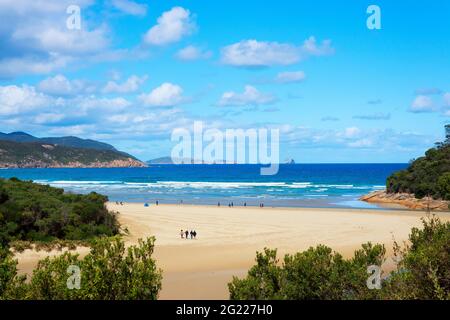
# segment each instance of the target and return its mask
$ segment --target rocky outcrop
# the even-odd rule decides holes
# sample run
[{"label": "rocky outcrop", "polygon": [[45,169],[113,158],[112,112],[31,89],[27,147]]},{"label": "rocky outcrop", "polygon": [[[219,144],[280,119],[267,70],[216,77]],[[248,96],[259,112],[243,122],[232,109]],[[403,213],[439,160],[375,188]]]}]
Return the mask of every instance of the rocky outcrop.
[{"label": "rocky outcrop", "polygon": [[361,197],[360,200],[365,201],[370,203],[385,204],[395,204],[403,206],[411,209],[418,210],[428,210],[426,209],[441,211],[449,211],[450,201],[437,200],[427,197],[420,199],[415,198],[414,194],[402,193],[388,193],[383,190],[381,191],[375,191]]}]

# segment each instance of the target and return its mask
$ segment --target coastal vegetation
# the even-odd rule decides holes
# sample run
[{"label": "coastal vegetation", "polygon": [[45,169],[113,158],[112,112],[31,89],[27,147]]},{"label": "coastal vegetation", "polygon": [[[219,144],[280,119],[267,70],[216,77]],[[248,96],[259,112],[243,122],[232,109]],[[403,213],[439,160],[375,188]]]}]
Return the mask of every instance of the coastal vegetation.
[{"label": "coastal vegetation", "polygon": [[15,178],[8,179],[0,179],[0,244],[6,246],[12,243],[22,243],[28,241],[42,243],[47,243],[59,240],[88,240],[101,236],[113,236],[119,234],[120,227],[115,214],[107,210],[106,205],[107,197],[93,192],[86,195],[65,193],[63,189],[56,188],[27,181],[21,181]]},{"label": "coastal vegetation", "polygon": [[353,258],[347,260],[330,248],[321,245],[293,255],[286,255],[282,264],[280,264],[275,250],[267,249],[262,253],[257,253],[255,266],[250,269],[247,276],[243,279],[235,277],[229,284],[230,299],[236,300],[255,299],[267,300],[274,299],[296,300],[301,299],[331,299],[335,300],[362,299],[450,299],[450,222],[444,223],[434,216],[423,220],[423,229],[413,228],[409,237],[409,244],[402,248],[398,243],[394,243],[394,253],[398,260],[397,269],[389,274],[382,277],[381,287],[369,289],[366,283],[369,276],[366,268],[371,265],[380,266],[384,260],[385,250],[382,245],[365,244],[355,252]]},{"label": "coastal vegetation", "polygon": [[54,300],[153,300],[157,299],[161,287],[162,273],[152,256],[154,249],[154,238],[149,238],[145,240],[139,240],[138,244],[126,248],[123,240],[116,238],[101,238],[93,241],[90,253],[83,258],[78,255],[67,252],[59,256],[42,260],[38,264],[28,282],[26,276],[19,276],[17,272],[17,261],[13,259],[11,252],[0,246],[0,300],[13,299]]},{"label": "coastal vegetation", "polygon": [[435,148],[432,148],[425,152],[425,156],[412,161],[407,169],[395,173],[387,178],[387,193],[410,193],[415,195],[415,197],[421,199],[427,196],[431,197],[435,199],[450,200],[450,125],[445,125],[446,137],[445,141],[437,143]]}]

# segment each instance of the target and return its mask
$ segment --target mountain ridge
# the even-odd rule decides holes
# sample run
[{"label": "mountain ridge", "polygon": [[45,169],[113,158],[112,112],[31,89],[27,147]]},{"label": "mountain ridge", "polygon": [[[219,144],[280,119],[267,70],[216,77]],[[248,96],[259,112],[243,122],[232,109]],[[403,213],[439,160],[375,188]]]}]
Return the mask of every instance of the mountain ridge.
[{"label": "mountain ridge", "polygon": [[117,150],[111,145],[93,140],[74,137],[38,138],[24,132],[15,132],[8,134],[0,133],[0,168],[95,168],[118,167],[146,167],[145,163],[126,153]]}]

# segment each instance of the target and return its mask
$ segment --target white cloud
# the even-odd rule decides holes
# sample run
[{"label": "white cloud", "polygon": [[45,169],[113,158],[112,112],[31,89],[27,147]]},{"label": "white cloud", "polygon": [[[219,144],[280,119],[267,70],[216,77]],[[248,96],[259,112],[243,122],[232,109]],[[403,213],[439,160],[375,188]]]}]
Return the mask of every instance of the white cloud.
[{"label": "white cloud", "polygon": [[222,57],[221,59],[224,64],[240,67],[266,67],[274,65],[290,65],[298,62],[310,56],[320,56],[333,54],[334,50],[331,46],[331,40],[324,40],[321,45],[317,45],[316,41],[313,36],[304,41],[303,45],[299,46],[287,43],[270,42],[258,41],[253,39],[249,40],[243,40],[225,47],[221,51]]},{"label": "white cloud", "polygon": [[450,92],[448,92],[443,95],[444,101],[446,107],[450,107]]},{"label": "white cloud", "polygon": [[56,123],[60,121],[64,118],[64,115],[63,114],[55,113],[44,113],[37,115],[34,119],[34,123],[39,124],[51,124]]},{"label": "white cloud", "polygon": [[84,125],[76,125],[60,127],[56,127],[48,131],[52,135],[62,135],[66,136],[67,135],[74,136],[78,136],[87,134],[96,130],[96,127],[93,125],[88,125],[82,124]]},{"label": "white cloud", "polygon": [[24,74],[47,74],[64,67],[69,63],[75,59],[67,56],[63,56],[55,54],[50,54],[49,56],[44,58],[30,57],[7,57],[3,59],[0,58],[0,76],[9,77],[13,77],[17,75]]},{"label": "white cloud", "polygon": [[432,95],[441,94],[442,92],[443,91],[438,88],[421,88],[419,89],[418,89],[414,92],[418,95]]},{"label": "white cloud", "polygon": [[42,93],[36,91],[34,87],[24,85],[22,86],[10,85],[8,86],[0,86],[0,115],[13,115],[18,114],[36,109],[41,107],[45,107],[50,105],[56,101]]},{"label": "white cloud", "polygon": [[288,44],[283,44],[275,42],[260,42],[256,40],[244,40],[237,43],[225,47],[221,49],[222,56],[222,62],[226,64],[241,67],[260,67],[274,65],[289,65],[297,62],[301,59],[295,46]]},{"label": "white cloud", "polygon": [[[2,43],[2,48],[0,56],[0,77],[13,77],[24,74],[46,74],[65,67],[70,63],[84,59],[84,62],[91,57],[106,51],[109,45],[109,31],[106,25],[97,25],[84,16],[82,22],[82,30],[68,30],[65,23],[67,18],[66,10],[69,5],[74,4],[72,0],[49,1],[45,0],[28,1],[24,0],[13,1],[9,0],[1,0],[0,5],[0,19],[2,23],[0,27],[0,39]],[[93,0],[80,0],[75,2],[81,7],[82,13],[89,6],[93,4]]]},{"label": "white cloud", "polygon": [[268,104],[272,103],[276,101],[276,99],[273,95],[269,94],[262,93],[252,86],[248,85],[244,89],[244,93],[238,93],[231,91],[224,93],[218,103],[219,106],[234,106],[257,105]]},{"label": "white cloud", "polygon": [[19,42],[30,42],[35,44],[36,48],[46,52],[56,52],[70,55],[77,54],[91,54],[96,52],[100,52],[108,46],[109,42],[107,38],[108,30],[106,26],[102,26],[92,30],[84,30],[70,31],[65,28],[65,26],[45,25],[32,25],[27,24],[14,32],[12,36],[12,40]]},{"label": "white cloud", "polygon": [[183,102],[184,101],[183,94],[183,90],[180,86],[167,82],[162,84],[158,87],[154,89],[148,94],[140,94],[139,99],[145,106],[165,107],[174,106]]},{"label": "white cloud", "polygon": [[323,40],[321,44],[319,46],[317,43],[315,37],[311,36],[303,42],[302,51],[305,54],[313,56],[317,56],[330,55],[334,53],[334,48],[332,48],[331,44],[331,40]]},{"label": "white cloud", "polygon": [[91,109],[97,111],[101,109],[105,109],[108,111],[118,111],[122,110],[131,105],[131,102],[130,102],[124,98],[120,97],[112,98],[111,99],[105,98],[99,98],[93,95],[92,96],[82,97],[73,100],[69,103],[75,105],[79,108],[84,112]]},{"label": "white cloud", "polygon": [[347,138],[354,138],[359,136],[361,132],[361,130],[357,127],[348,127],[350,128],[346,128],[343,133],[343,136]]},{"label": "white cloud", "polygon": [[416,96],[409,110],[411,112],[417,113],[430,112],[434,111],[434,107],[433,100],[428,96],[422,95],[418,95],[420,96]]},{"label": "white cloud", "polygon": [[337,121],[341,120],[337,117],[331,116],[324,116],[326,117],[322,117],[321,120],[322,121]]},{"label": "white cloud", "polygon": [[293,72],[280,72],[276,77],[276,81],[280,83],[288,83],[299,82],[303,81],[306,77],[305,73],[302,71],[295,71]]},{"label": "white cloud", "polygon": [[52,77],[50,77],[43,80],[38,84],[37,88],[42,92],[54,95],[71,95],[80,93],[86,91],[92,91],[96,89],[94,87],[90,86],[85,82],[81,80],[75,79],[77,80],[71,80],[67,79],[64,75],[59,74]]},{"label": "white cloud", "polygon": [[353,117],[354,119],[369,120],[389,120],[391,117],[390,113],[386,113],[378,112],[378,113],[363,115],[357,115]]},{"label": "white cloud", "polygon": [[351,142],[350,141],[347,145],[352,148],[367,148],[373,146],[374,142],[369,138],[366,138],[358,140]]},{"label": "white cloud", "polygon": [[112,5],[119,10],[127,14],[138,16],[145,16],[147,12],[147,6],[144,4],[138,3],[134,1],[128,0],[112,0]]},{"label": "white cloud", "polygon": [[172,9],[163,13],[157,20],[157,24],[150,29],[144,36],[144,41],[149,44],[154,45],[165,45],[171,43],[177,42],[185,36],[192,34],[197,29],[196,24],[189,10],[187,10],[181,7],[173,7]]},{"label": "white cloud", "polygon": [[211,57],[213,52],[209,51],[204,51],[200,48],[190,45],[182,49],[177,52],[176,57],[181,60],[190,60],[207,59]]},{"label": "white cloud", "polygon": [[129,93],[137,91],[139,88],[145,81],[148,77],[146,75],[141,77],[134,75],[132,75],[124,82],[120,84],[115,81],[109,81],[105,86],[102,91],[105,93]]}]

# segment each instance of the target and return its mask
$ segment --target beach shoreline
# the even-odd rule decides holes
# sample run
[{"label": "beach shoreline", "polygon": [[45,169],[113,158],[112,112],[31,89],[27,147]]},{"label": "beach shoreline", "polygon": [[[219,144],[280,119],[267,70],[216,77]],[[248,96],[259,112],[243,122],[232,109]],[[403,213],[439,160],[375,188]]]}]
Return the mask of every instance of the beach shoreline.
[{"label": "beach shoreline", "polygon": [[[294,208],[205,206],[183,204],[177,205],[159,205],[151,204],[147,207],[142,203],[125,203],[121,206],[111,202],[107,204],[109,210],[119,212],[118,218],[122,225],[129,230],[129,235],[123,236],[127,245],[135,244],[141,238],[156,236],[154,256],[158,265],[163,271],[163,286],[159,299],[228,299],[227,283],[231,281],[233,276],[243,277],[254,263],[257,251],[262,251],[265,247],[278,249],[280,259],[287,253],[295,253],[320,244],[327,245],[347,258],[363,243],[369,242],[385,244],[388,257],[392,255],[393,238],[400,243],[407,240],[412,227],[421,227],[420,218],[426,216],[425,212],[406,210],[389,210],[318,208]],[[51,252],[26,250],[15,255],[19,262],[18,267],[21,273],[31,273],[38,260],[50,255],[61,254],[55,250]],[[196,230],[198,234],[197,239],[181,239],[180,229]],[[450,213],[437,213],[444,221],[450,221]],[[85,255],[89,248],[78,248],[75,252]],[[384,268],[388,270],[394,268],[389,258]]]}]

